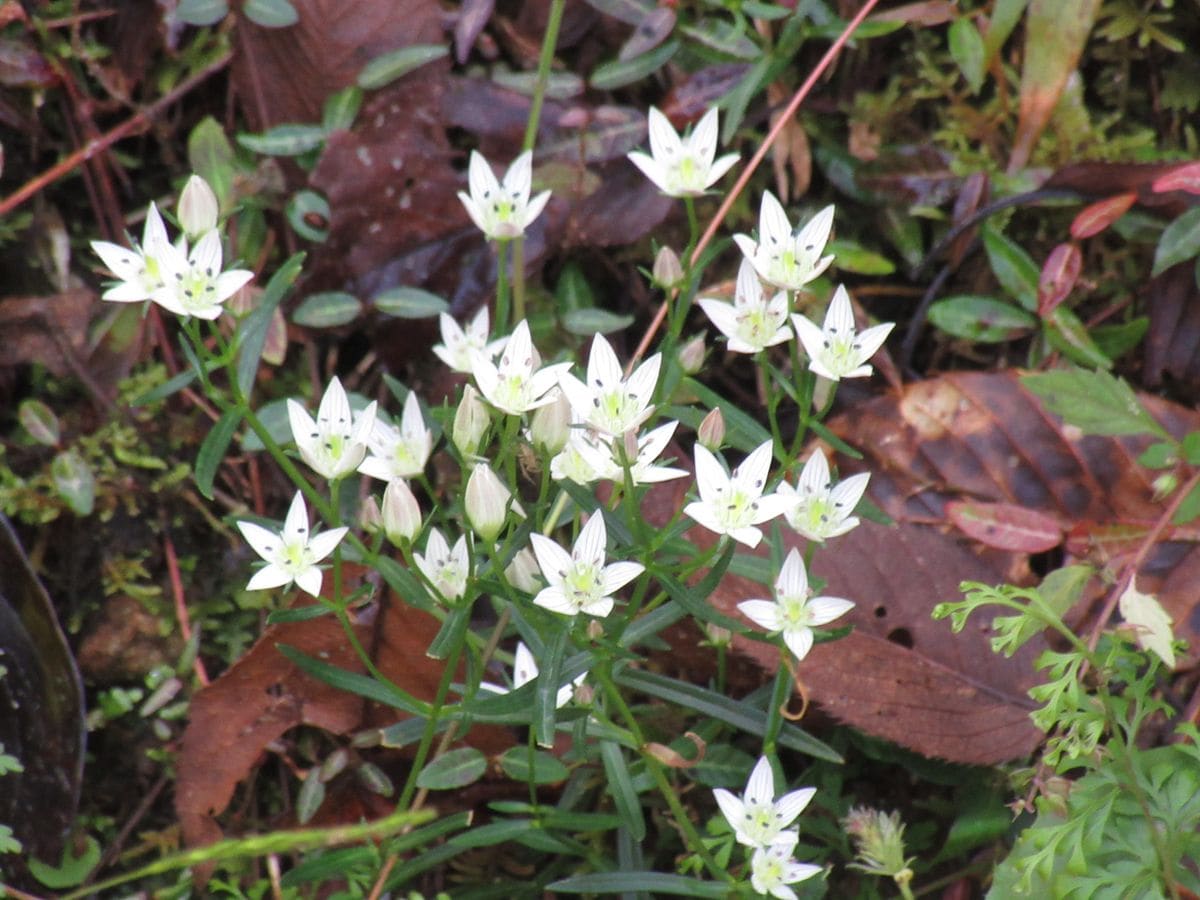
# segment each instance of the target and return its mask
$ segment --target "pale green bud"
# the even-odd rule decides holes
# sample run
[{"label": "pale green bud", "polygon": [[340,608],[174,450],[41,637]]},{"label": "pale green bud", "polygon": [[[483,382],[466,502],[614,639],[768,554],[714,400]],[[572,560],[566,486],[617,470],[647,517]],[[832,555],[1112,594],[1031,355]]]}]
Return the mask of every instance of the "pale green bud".
[{"label": "pale green bud", "polygon": [[541,586],[539,579],[540,570],[534,552],[527,547],[520,550],[514,557],[505,571],[506,578],[511,585],[527,593],[534,594],[538,592]]},{"label": "pale green bud", "polygon": [[703,335],[698,335],[683,345],[678,352],[679,363],[685,374],[694,375],[700,372],[703,367],[707,350]]},{"label": "pale green bud", "polygon": [[511,492],[500,480],[487,464],[482,463],[475,466],[468,481],[465,493],[465,506],[468,519],[478,535],[488,543],[494,542],[502,530],[505,524]]},{"label": "pale green bud", "polygon": [[219,214],[219,206],[215,193],[204,179],[194,173],[188,180],[180,195],[177,210],[178,220],[189,240],[194,240],[216,227]]},{"label": "pale green bud", "polygon": [[726,432],[724,417],[719,407],[715,407],[707,414],[699,426],[697,436],[700,444],[710,451],[717,452],[723,444]]},{"label": "pale green bud", "polygon": [[664,246],[659,250],[652,268],[652,277],[654,284],[665,292],[670,292],[679,286],[685,277],[682,265],[678,256],[670,247]]},{"label": "pale green bud", "polygon": [[363,503],[359,512],[359,524],[363,531],[370,533],[375,533],[383,528],[383,521],[379,505],[374,496],[370,494]]},{"label": "pale green bud", "polygon": [[389,541],[396,546],[412,541],[420,531],[422,520],[419,504],[405,480],[395,479],[389,481],[383,497],[382,512],[382,520],[385,533]]},{"label": "pale green bud", "polygon": [[451,435],[455,446],[463,456],[469,458],[477,455],[490,421],[488,412],[482,401],[478,392],[473,386],[469,384],[465,386],[462,399],[456,412]]},{"label": "pale green bud", "polygon": [[570,435],[571,417],[571,410],[569,402],[563,392],[556,389],[556,397],[553,402],[539,407],[534,411],[530,426],[530,437],[535,447],[550,455],[559,453],[566,444]]}]

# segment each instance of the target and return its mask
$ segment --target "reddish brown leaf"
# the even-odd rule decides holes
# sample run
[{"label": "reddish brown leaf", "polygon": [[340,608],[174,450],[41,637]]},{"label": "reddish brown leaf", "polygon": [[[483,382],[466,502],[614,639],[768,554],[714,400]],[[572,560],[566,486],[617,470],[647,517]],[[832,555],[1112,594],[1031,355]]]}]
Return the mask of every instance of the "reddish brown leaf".
[{"label": "reddish brown leaf", "polygon": [[1061,243],[1054,248],[1044,264],[1039,277],[1038,294],[1038,314],[1043,317],[1049,316],[1070,294],[1079,276],[1082,265],[1082,258],[1078,246],[1073,243]]},{"label": "reddish brown leaf", "polygon": [[1150,323],[1144,346],[1144,378],[1147,385],[1153,387],[1162,383],[1166,375],[1172,377],[1185,390],[1200,391],[1200,290],[1197,286],[1193,267],[1189,265],[1173,266],[1150,280],[1145,287],[1144,297],[1149,309]]},{"label": "reddish brown leaf", "polygon": [[1152,184],[1152,190],[1157,193],[1163,193],[1171,191],[1182,191],[1193,194],[1200,194],[1200,160],[1181,165],[1172,171],[1157,178]]},{"label": "reddish brown leaf", "polygon": [[0,367],[10,366],[33,362],[45,365],[52,374],[61,377],[72,370],[72,355],[86,353],[87,331],[90,315],[96,308],[96,294],[90,290],[74,289],[57,295],[21,297],[12,296],[0,298],[0,333],[5,336],[0,342]]},{"label": "reddish brown leaf", "polygon": [[1051,549],[1063,541],[1063,527],[1056,518],[1008,503],[978,503],[967,501],[951,501],[945,508],[948,519],[964,533],[989,547],[1027,553],[1037,553]]},{"label": "reddish brown leaf", "polygon": [[1137,200],[1137,192],[1125,192],[1088,205],[1076,215],[1070,227],[1070,234],[1073,239],[1080,240],[1093,236],[1105,230],[1127,212]]}]

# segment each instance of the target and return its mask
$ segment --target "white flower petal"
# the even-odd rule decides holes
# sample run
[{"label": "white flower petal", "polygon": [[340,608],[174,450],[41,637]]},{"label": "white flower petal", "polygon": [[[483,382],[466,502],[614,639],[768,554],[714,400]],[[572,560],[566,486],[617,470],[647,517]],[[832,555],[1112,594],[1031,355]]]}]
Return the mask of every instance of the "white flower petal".
[{"label": "white flower petal", "polygon": [[320,596],[323,578],[323,574],[321,570],[314,565],[304,570],[295,574],[295,581],[298,587],[315,598]]},{"label": "white flower petal", "polygon": [[247,584],[246,589],[251,591],[260,590],[265,590],[283,586],[292,582],[293,578],[291,574],[281,568],[274,565],[268,565],[256,571]]},{"label": "white flower petal", "polygon": [[850,611],[856,605],[851,601],[841,598],[819,596],[809,600],[807,605],[810,615],[810,624],[818,626],[826,624]]},{"label": "white flower petal", "polygon": [[740,602],[737,607],[748,619],[768,631],[778,631],[783,628],[778,605],[771,601],[757,599]]}]

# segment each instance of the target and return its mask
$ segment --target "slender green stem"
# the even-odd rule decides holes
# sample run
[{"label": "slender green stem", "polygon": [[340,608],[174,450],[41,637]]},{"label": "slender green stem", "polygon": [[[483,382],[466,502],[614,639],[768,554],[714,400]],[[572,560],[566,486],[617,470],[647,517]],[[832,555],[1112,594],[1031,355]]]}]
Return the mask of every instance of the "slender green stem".
[{"label": "slender green stem", "polygon": [[651,754],[644,750],[646,742],[639,723],[624,699],[611,674],[611,661],[605,660],[594,669],[608,700],[616,708],[638,745],[640,755],[684,836],[689,849],[701,859],[714,878],[729,883],[733,880],[724,867],[719,866],[711,855],[679,800],[675,789],[665,774],[661,763]]},{"label": "slender green stem", "polygon": [[781,657],[769,703],[763,743],[763,754],[767,756],[776,756],[777,748],[776,742],[783,725],[783,708],[791,693],[793,682],[792,674],[781,654],[788,651],[780,649]]},{"label": "slender green stem", "polygon": [[493,337],[505,335],[510,332],[509,314],[509,297],[507,267],[507,251],[510,241],[502,239],[496,241],[497,249],[497,274],[495,316],[492,331]]},{"label": "slender green stem", "polygon": [[427,721],[411,767],[396,808],[403,809],[410,804],[417,786],[416,780],[424,766],[433,739],[436,734],[438,722],[446,696],[453,681],[463,644],[461,642],[452,647],[445,663],[432,706],[431,713]]},{"label": "slender green stem", "polygon": [[514,325],[526,318],[525,303],[524,237],[519,237],[512,241],[511,249],[512,279],[512,321]]},{"label": "slender green stem", "polygon": [[542,533],[547,536],[552,533],[557,526],[558,520],[561,516],[570,498],[566,491],[560,490],[553,507],[544,522],[542,528]]},{"label": "slender green stem", "polygon": [[536,78],[522,146],[522,150],[531,150],[535,144],[539,121],[566,3],[565,0],[552,0],[549,11],[539,58]]}]

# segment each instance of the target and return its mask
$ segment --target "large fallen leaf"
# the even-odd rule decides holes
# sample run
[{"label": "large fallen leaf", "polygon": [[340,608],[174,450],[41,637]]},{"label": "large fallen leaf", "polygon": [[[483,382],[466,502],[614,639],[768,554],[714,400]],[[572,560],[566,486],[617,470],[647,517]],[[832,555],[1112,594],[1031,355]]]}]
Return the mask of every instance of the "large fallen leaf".
[{"label": "large fallen leaf", "polygon": [[27,856],[57,866],[67,833],[74,821],[82,776],[85,733],[82,689],[80,678],[50,600],[33,571],[7,519],[0,514],[0,665],[0,743],[5,754],[18,758],[24,771],[5,773],[0,781],[0,822],[12,827]]}]

